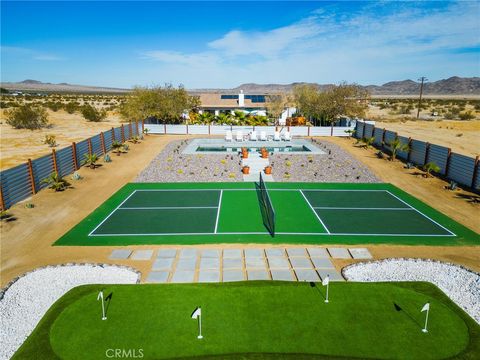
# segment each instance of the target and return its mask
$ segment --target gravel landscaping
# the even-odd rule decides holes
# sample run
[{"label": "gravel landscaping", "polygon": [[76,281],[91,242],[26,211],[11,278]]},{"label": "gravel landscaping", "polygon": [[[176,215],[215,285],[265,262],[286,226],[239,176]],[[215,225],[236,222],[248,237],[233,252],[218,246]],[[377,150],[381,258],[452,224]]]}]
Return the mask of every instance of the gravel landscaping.
[{"label": "gravel landscaping", "polygon": [[369,282],[392,281],[424,281],[433,283],[445,293],[453,301],[466,312],[478,323],[480,323],[480,275],[457,265],[439,262],[431,260],[413,259],[389,259],[385,260],[355,264],[345,267],[342,272],[345,278],[350,281]]},{"label": "gravel landscaping", "polygon": [[9,359],[21,345],[32,331],[49,308],[62,296],[71,289],[78,286],[88,284],[136,284],[139,279],[139,273],[129,268],[107,265],[86,265],[51,266],[33,271],[19,278],[2,291],[0,298],[0,344],[0,359]]},{"label": "gravel landscaping", "polygon": [[[137,177],[135,182],[227,182],[244,181],[241,172],[241,160],[239,154],[181,154],[191,140],[183,140],[169,143]],[[270,156],[270,163],[273,168],[272,174],[276,182],[333,182],[368,183],[379,182],[375,175],[364,165],[336,145],[323,140],[311,139],[314,144],[324,150],[327,154],[299,154],[277,153]]]}]

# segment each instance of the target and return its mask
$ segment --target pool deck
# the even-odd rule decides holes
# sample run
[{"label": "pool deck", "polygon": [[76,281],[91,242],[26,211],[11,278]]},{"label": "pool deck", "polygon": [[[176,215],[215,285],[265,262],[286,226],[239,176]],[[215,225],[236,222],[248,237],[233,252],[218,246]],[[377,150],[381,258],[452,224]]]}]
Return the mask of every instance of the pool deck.
[{"label": "pool deck", "polygon": [[[300,147],[305,146],[309,151],[288,151],[287,154],[322,155],[326,154],[325,152],[306,139],[293,139],[290,141],[275,141],[271,140],[267,141],[227,141],[223,139],[209,139],[205,138],[203,139],[195,139],[183,150],[182,154],[215,154],[236,153],[240,150],[234,150],[231,148],[238,148],[245,147],[251,149],[257,149],[262,147],[273,148],[275,153],[281,149],[294,146]],[[226,151],[217,152],[213,151],[197,151],[197,147],[226,147]]]}]

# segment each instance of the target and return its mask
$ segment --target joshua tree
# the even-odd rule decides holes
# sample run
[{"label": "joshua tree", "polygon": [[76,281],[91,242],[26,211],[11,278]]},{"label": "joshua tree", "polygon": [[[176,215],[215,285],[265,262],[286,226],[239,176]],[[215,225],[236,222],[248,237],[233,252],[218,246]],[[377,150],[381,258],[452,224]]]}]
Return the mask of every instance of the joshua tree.
[{"label": "joshua tree", "polygon": [[91,169],[95,169],[97,166],[98,157],[97,156],[94,152],[93,154],[84,154],[84,158],[82,164],[82,165],[86,165],[90,167]]},{"label": "joshua tree", "polygon": [[436,172],[436,173],[440,172],[440,167],[434,162],[428,162],[423,166],[423,170],[426,172],[425,177],[432,177],[431,172]]},{"label": "joshua tree", "polygon": [[391,153],[390,161],[394,161],[396,158],[397,152],[399,151],[408,152],[410,147],[408,143],[402,143],[399,138],[395,138],[394,140],[386,144],[390,147]]},{"label": "joshua tree", "polygon": [[42,180],[41,183],[47,183],[49,186],[49,188],[55,190],[56,192],[65,190],[66,188],[70,186],[70,184],[60,176],[57,172],[53,172],[49,177]]}]

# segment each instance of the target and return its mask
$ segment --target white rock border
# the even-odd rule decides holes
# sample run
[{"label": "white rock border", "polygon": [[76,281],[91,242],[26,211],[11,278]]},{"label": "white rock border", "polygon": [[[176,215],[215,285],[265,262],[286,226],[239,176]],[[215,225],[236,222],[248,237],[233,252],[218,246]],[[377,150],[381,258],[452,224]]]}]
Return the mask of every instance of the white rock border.
[{"label": "white rock border", "polygon": [[0,293],[0,344],[0,359],[10,359],[30,334],[47,311],[57,300],[74,287],[89,284],[134,284],[139,282],[141,274],[135,269],[129,267],[106,264],[83,263],[79,264],[69,263],[60,265],[41,267],[26,273],[10,282]]},{"label": "white rock border", "polygon": [[424,281],[432,283],[442,290],[447,296],[467,313],[480,325],[480,274],[475,272],[460,265],[428,259],[408,258],[390,258],[388,259],[356,263],[342,268],[342,273],[345,278],[350,281],[367,282],[400,281]]}]

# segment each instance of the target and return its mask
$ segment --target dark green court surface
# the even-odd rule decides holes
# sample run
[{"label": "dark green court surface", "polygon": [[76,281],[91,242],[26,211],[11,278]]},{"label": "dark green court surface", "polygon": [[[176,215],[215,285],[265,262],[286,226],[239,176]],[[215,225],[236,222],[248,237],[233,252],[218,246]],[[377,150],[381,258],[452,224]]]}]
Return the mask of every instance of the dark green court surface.
[{"label": "dark green court surface", "polygon": [[[480,326],[437,288],[430,283],[330,283],[329,304],[325,303],[325,288],[319,283],[250,281],[222,284],[115,285],[87,285],[72,289],[52,306],[12,359],[59,359],[72,360],[105,359],[112,355],[111,349],[136,349],[138,358],[140,348],[144,359],[256,359],[423,359],[480,359]],[[198,329],[197,320],[191,319],[191,314],[198,305],[202,310],[202,340],[197,339]],[[101,288],[106,296],[107,320],[101,321],[101,304],[96,298]],[[426,314],[420,311],[427,301],[430,305],[428,333],[422,333]]]},{"label": "dark green court surface", "polygon": [[480,236],[390,184],[268,183],[268,192],[274,211],[274,230],[266,227],[265,217],[273,214],[266,214],[257,185],[250,183],[190,183],[160,184],[132,183],[125,186],[74,228],[57,241],[55,245],[106,245],[161,244],[236,243],[337,243],[354,244],[363,243],[450,245],[480,244]]}]

